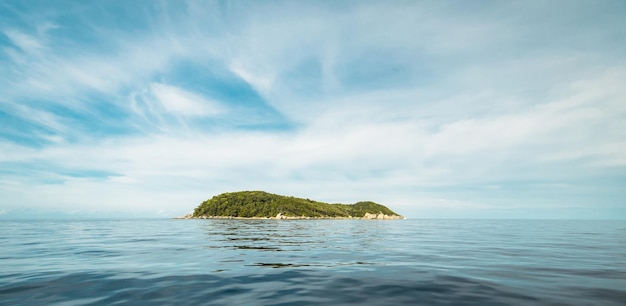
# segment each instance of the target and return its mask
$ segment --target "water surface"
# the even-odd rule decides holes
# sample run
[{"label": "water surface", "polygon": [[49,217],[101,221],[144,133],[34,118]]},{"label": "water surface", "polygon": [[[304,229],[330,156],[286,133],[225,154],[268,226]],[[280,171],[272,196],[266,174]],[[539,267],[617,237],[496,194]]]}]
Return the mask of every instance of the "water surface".
[{"label": "water surface", "polygon": [[260,305],[316,304],[490,304],[497,305],[526,304],[620,305],[626,304],[626,221],[480,220],[105,220],[63,221],[0,221],[0,305],[92,305],[129,304],[228,305],[237,304]]}]

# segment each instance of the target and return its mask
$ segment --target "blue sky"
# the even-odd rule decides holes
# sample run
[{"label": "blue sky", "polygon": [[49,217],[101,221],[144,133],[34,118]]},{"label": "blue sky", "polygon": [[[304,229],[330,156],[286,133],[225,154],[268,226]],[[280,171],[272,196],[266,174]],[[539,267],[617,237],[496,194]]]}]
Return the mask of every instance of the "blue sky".
[{"label": "blue sky", "polygon": [[377,201],[411,218],[626,218],[626,20],[625,1],[241,1],[0,1],[0,218],[69,216],[76,217],[132,216],[167,217],[184,214],[209,197],[227,191],[260,190],[333,202]]}]

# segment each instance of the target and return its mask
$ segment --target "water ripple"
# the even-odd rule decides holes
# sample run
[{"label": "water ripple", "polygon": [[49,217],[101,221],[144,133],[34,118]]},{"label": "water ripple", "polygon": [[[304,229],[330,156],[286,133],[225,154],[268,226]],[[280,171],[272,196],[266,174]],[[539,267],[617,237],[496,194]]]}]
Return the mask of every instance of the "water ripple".
[{"label": "water ripple", "polygon": [[125,304],[231,305],[236,304],[288,305],[303,304],[380,304],[468,305],[481,304],[585,304],[622,305],[626,298],[626,244],[623,221],[521,221],[405,220],[401,221],[331,220],[288,221],[264,220],[147,220],[75,221],[0,221],[0,239],[2,246],[0,273],[0,305],[96,305]]}]

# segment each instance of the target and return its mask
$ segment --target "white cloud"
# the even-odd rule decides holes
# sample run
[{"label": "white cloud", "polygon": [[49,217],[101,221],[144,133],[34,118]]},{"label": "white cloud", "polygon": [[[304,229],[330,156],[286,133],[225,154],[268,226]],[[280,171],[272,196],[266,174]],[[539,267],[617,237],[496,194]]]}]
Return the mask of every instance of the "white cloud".
[{"label": "white cloud", "polygon": [[[15,153],[4,158],[12,161],[47,160],[74,169],[98,168],[119,174],[102,181],[67,178],[64,185],[41,185],[36,193],[79,205],[84,192],[99,194],[92,203],[97,206],[120,208],[140,200],[173,209],[179,205],[191,205],[215,193],[243,189],[261,189],[334,201],[354,201],[365,198],[390,199],[408,206],[411,201],[421,201],[435,205],[457,203],[461,199],[447,198],[444,202],[408,192],[398,195],[396,189],[490,183],[520,178],[562,181],[566,177],[582,178],[624,160],[623,146],[626,142],[622,133],[602,135],[604,121],[611,126],[620,123],[612,117],[623,112],[623,107],[613,102],[623,94],[618,90],[608,97],[604,95],[609,89],[598,91],[593,86],[581,88],[570,96],[520,112],[440,124],[438,129],[431,129],[431,123],[409,117],[384,115],[384,109],[375,104],[367,104],[360,108],[329,109],[322,115],[311,119],[303,129],[291,133],[249,132],[196,133],[189,136],[167,135],[104,141],[96,145],[81,145],[50,147],[37,151],[15,147],[9,150]],[[583,156],[587,170],[579,168],[555,173],[551,165],[575,161]],[[617,107],[610,112],[592,112],[600,98]],[[64,190],[84,190],[70,196],[59,196]],[[484,204],[475,203],[467,207],[485,208]],[[606,78],[602,84],[612,83]],[[132,204],[139,208],[145,204]]]},{"label": "white cloud", "polygon": [[199,95],[190,92],[181,88],[161,83],[152,83],[150,88],[154,96],[168,112],[179,114],[185,116],[213,116],[222,113],[223,109],[217,102],[209,100]]},{"label": "white cloud", "polygon": [[233,62],[230,66],[231,71],[237,75],[245,81],[261,95],[267,97],[270,93],[272,86],[273,79],[271,76],[260,73],[252,72],[244,68],[241,63],[237,62]]},{"label": "white cloud", "polygon": [[35,37],[29,35],[16,30],[5,30],[4,33],[11,41],[14,45],[18,47],[23,51],[27,53],[33,53],[38,51],[44,48],[44,44],[40,40]]},{"label": "white cloud", "polygon": [[28,118],[28,120],[44,126],[53,131],[58,132],[63,132],[67,130],[67,126],[63,123],[63,119],[55,114],[24,105],[15,105],[14,108],[15,113],[14,114],[20,117]]},{"label": "white cloud", "polygon": [[[566,95],[546,104],[527,108],[523,111],[445,122],[427,117],[415,117],[409,103],[399,113],[376,102],[387,95],[375,96],[359,108],[350,107],[351,103],[358,103],[362,97],[343,98],[337,107],[328,108],[309,120],[304,128],[289,133],[230,131],[215,133],[197,132],[187,136],[172,134],[136,137],[102,141],[97,144],[52,146],[38,150],[14,146],[6,147],[2,159],[11,162],[47,161],[71,169],[101,169],[117,174],[104,180],[78,179],[70,177],[55,177],[66,182],[60,185],[34,184],[16,178],[13,185],[5,185],[0,192],[15,197],[15,202],[35,201],[30,195],[38,195],[50,199],[48,205],[82,205],[84,197],[91,197],[91,206],[107,209],[122,209],[128,205],[140,210],[158,206],[173,210],[183,205],[182,213],[205,198],[219,192],[246,189],[260,189],[287,194],[300,195],[334,202],[372,199],[391,204],[398,203],[407,211],[430,211],[442,205],[456,205],[460,202],[467,203],[465,208],[489,209],[493,206],[468,199],[461,199],[434,194],[432,198],[411,190],[432,187],[489,184],[518,179],[563,182],[601,173],[608,167],[623,166],[626,138],[622,121],[617,120],[625,112],[623,104],[617,103],[625,93],[618,85],[623,78],[622,74],[609,73],[593,82],[580,82]],[[190,107],[183,110],[170,110],[185,114],[195,107],[201,107],[200,100],[192,100]],[[189,95],[165,86],[174,93],[174,97]],[[570,168],[559,167],[564,163]]]}]

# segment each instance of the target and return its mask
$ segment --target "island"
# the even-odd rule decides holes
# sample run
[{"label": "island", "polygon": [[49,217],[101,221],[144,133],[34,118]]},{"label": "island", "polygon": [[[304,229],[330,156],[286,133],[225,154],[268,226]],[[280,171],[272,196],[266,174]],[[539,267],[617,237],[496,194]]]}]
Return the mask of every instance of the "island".
[{"label": "island", "polygon": [[203,202],[194,210],[193,215],[189,214],[182,218],[205,219],[369,219],[384,220],[405,219],[404,217],[394,212],[385,206],[369,201],[358,202],[354,204],[332,204],[306,199],[274,194],[262,191],[241,191],[225,193],[215,196]]}]

